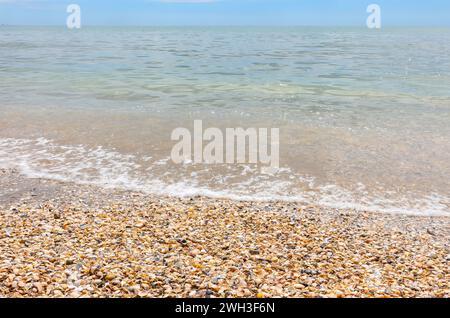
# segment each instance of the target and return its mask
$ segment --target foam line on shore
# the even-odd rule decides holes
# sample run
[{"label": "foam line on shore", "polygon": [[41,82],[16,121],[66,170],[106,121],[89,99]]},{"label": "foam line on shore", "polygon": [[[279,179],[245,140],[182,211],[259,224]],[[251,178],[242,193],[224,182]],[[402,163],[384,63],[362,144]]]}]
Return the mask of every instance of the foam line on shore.
[{"label": "foam line on shore", "polygon": [[[391,213],[426,216],[450,216],[448,203],[450,199],[437,194],[431,193],[427,196],[412,200],[405,196],[399,196],[393,199],[380,196],[376,197],[364,196],[356,199],[356,194],[336,185],[319,186],[313,191],[298,191],[292,194],[293,183],[288,181],[278,179],[276,175],[269,179],[254,175],[250,172],[246,182],[232,186],[227,186],[226,181],[219,190],[203,186],[201,180],[196,179],[196,174],[192,175],[190,179],[174,179],[172,183],[165,181],[150,168],[143,173],[137,157],[100,147],[89,149],[82,145],[59,145],[50,140],[43,138],[33,139],[23,139],[5,138],[0,140],[0,168],[14,168],[28,178],[38,178],[118,189],[143,192],[149,194],[185,197],[203,196],[212,198],[227,199],[238,201],[275,201],[300,202],[306,205],[317,205],[337,209],[348,209],[362,211]],[[314,181],[302,176],[295,176],[294,181],[303,178],[305,183]],[[162,160],[156,160],[154,164],[158,165]],[[293,173],[287,169],[286,174]]]}]

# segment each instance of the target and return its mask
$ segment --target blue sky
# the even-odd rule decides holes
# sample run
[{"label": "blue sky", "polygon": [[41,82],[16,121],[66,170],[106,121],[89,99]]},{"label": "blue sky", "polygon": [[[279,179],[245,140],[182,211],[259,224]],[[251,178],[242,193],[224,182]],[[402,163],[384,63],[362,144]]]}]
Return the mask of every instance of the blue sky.
[{"label": "blue sky", "polygon": [[450,1],[446,0],[301,0],[67,0],[0,0],[0,24],[17,25],[65,25],[67,15],[66,8],[70,3],[80,4],[82,11],[82,25],[89,25],[321,25],[325,26],[342,25],[359,25],[364,26],[367,16],[366,9],[369,4],[374,3],[381,5],[383,26],[396,26],[400,25],[419,26],[450,26]]}]

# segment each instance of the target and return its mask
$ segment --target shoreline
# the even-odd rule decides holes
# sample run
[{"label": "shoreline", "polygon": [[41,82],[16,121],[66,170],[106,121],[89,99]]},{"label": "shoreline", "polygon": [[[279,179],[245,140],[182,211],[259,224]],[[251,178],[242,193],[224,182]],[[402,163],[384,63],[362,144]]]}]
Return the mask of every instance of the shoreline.
[{"label": "shoreline", "polygon": [[0,296],[7,297],[299,297],[450,297],[450,218],[387,214],[332,209],[289,202],[245,202],[200,197],[180,198],[153,196],[133,192],[113,190],[41,179],[26,179],[14,170],[0,169],[0,220],[2,231],[0,235]]}]

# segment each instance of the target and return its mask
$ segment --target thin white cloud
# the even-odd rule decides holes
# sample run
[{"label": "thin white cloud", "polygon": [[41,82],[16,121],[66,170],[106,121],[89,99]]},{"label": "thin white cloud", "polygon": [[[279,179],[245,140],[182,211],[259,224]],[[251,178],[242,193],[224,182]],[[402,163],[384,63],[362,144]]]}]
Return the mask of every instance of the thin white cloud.
[{"label": "thin white cloud", "polygon": [[218,2],[218,0],[157,0],[157,2],[170,3],[209,3]]}]

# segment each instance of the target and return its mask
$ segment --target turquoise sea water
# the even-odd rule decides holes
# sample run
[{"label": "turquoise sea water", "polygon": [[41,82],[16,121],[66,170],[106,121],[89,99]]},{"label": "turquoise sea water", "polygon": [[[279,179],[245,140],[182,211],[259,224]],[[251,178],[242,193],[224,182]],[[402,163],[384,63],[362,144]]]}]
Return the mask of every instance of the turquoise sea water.
[{"label": "turquoise sea water", "polygon": [[[41,177],[164,194],[187,195],[201,194],[239,199],[281,199],[337,207],[423,214],[450,214],[450,29],[393,28],[374,31],[361,28],[240,28],[236,27],[194,28],[115,28],[87,27],[77,31],[54,27],[0,27],[0,167],[15,167],[30,177]],[[280,157],[282,169],[274,175],[265,175],[254,165],[175,165],[170,161],[171,131],[177,127],[191,127],[195,119],[203,119],[205,127],[280,127]]]}]

